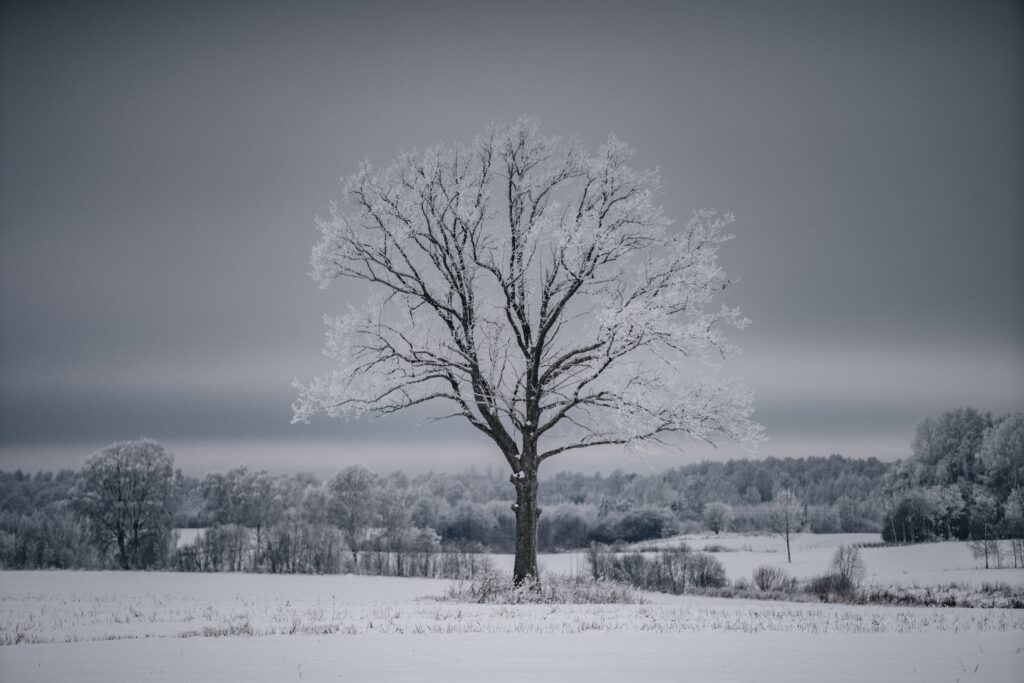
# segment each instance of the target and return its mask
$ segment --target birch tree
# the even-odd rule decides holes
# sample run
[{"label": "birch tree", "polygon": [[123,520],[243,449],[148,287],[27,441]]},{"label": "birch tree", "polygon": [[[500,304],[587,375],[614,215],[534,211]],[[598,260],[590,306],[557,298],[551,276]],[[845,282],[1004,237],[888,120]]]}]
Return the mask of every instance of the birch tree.
[{"label": "birch tree", "polygon": [[535,118],[524,117],[510,125],[494,124],[470,144],[444,145],[402,154],[390,166],[377,170],[366,161],[344,184],[344,202],[317,223],[322,236],[312,251],[312,275],[323,288],[338,280],[363,281],[371,292],[368,300],[340,315],[327,317],[326,353],[336,365],[323,376],[297,385],[293,421],[304,422],[317,413],[335,416],[389,415],[427,402],[447,405],[434,416],[462,418],[490,440],[508,467],[516,495],[516,552],[514,582],[537,578],[538,470],[543,463],[565,452],[600,446],[668,442],[680,437],[709,442],[725,437],[752,447],[763,437],[752,417],[752,395],[739,379],[723,376],[720,362],[737,352],[723,331],[748,325],[740,310],[715,301],[730,282],[716,260],[733,216],[700,209],[683,226],[673,227],[656,200],[662,189],[658,172],[630,167],[633,150],[613,135],[590,154],[577,138],[563,139],[540,134]]}]

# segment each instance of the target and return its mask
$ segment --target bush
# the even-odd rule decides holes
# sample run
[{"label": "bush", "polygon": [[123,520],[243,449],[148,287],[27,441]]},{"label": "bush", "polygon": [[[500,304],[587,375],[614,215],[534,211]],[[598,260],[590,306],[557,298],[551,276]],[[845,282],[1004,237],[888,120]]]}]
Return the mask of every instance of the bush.
[{"label": "bush", "polygon": [[861,556],[859,548],[854,545],[848,545],[844,544],[839,547],[834,554],[831,566],[831,572],[837,580],[836,587],[846,597],[854,597],[859,589],[866,575],[866,566]]},{"label": "bush", "polygon": [[1020,609],[1024,609],[1024,589],[1002,584],[993,585],[985,584],[979,589],[967,584],[952,584],[922,587],[909,587],[871,586],[858,595],[857,603],[910,606]]},{"label": "bush", "polygon": [[833,597],[839,594],[837,577],[831,573],[812,578],[808,583],[808,591],[816,596],[823,602],[827,602],[831,601]]},{"label": "bush", "polygon": [[707,544],[702,548],[703,552],[712,553],[731,552],[734,550],[720,544],[716,544]]},{"label": "bush", "polygon": [[754,570],[752,580],[754,585],[759,591],[766,592],[781,591],[791,585],[793,580],[783,568],[767,565],[763,565]]},{"label": "bush", "polygon": [[597,525],[598,511],[595,506],[566,503],[544,508],[544,513],[540,520],[538,532],[538,543],[540,548],[550,551],[586,547],[593,536]]},{"label": "bush", "polygon": [[723,564],[713,556],[703,553],[693,553],[688,567],[687,576],[691,585],[700,588],[720,588],[725,586],[727,582]]},{"label": "bush", "polygon": [[691,589],[721,588],[727,584],[724,568],[716,558],[702,552],[693,552],[684,544],[678,548],[653,554],[649,556],[636,552],[625,554],[616,554],[604,546],[593,544],[588,554],[592,578],[623,582],[640,589],[679,594]]},{"label": "bush", "polygon": [[662,508],[650,507],[644,507],[628,511],[624,514],[615,527],[614,533],[615,539],[629,543],[670,536],[677,530],[670,512]]},{"label": "bush", "polygon": [[511,576],[490,572],[475,580],[452,584],[445,598],[453,601],[492,604],[640,604],[645,601],[627,586],[603,580],[597,581],[583,577],[571,578],[556,576],[546,578],[542,581],[527,581],[517,587],[513,586]]}]

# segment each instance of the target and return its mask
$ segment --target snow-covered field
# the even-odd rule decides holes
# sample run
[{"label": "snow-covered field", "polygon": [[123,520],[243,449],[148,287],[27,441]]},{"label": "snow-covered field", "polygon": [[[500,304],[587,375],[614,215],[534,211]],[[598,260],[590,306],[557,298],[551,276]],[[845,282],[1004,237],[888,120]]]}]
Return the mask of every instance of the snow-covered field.
[{"label": "snow-covered field", "polygon": [[[722,563],[730,582],[740,578],[750,579],[755,569],[762,565],[779,566],[796,578],[804,579],[820,575],[827,571],[836,549],[843,544],[878,543],[879,534],[804,534],[791,539],[792,563],[787,563],[785,543],[779,536],[722,533],[686,535],[629,545],[625,550],[640,550],[673,547],[684,541],[694,550],[704,550],[710,546],[719,546],[725,550],[712,553]],[[979,587],[985,583],[1003,583],[1024,587],[1024,569],[984,569],[984,560],[974,558],[966,542],[938,542],[908,546],[864,548],[860,551],[867,567],[867,583],[892,587],[935,586],[957,583]],[[539,563],[550,571],[574,575],[586,574],[589,570],[584,552],[540,555]],[[512,555],[494,555],[494,566],[511,572],[513,559]]]},{"label": "snow-covered field", "polygon": [[764,602],[653,595],[642,605],[485,605],[439,602],[426,596],[444,594],[447,581],[379,577],[40,571],[0,573],[0,639],[0,681],[121,681],[444,680],[620,681],[625,680],[763,681],[880,680],[905,681],[1024,681],[1024,611],[877,607]]}]

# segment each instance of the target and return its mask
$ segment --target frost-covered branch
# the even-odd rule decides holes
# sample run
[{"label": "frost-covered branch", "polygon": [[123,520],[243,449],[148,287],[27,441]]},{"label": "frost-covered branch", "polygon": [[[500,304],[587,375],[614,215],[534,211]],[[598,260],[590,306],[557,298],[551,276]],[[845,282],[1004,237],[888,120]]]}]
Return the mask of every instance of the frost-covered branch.
[{"label": "frost-covered branch", "polygon": [[[722,379],[716,365],[735,352],[723,329],[748,325],[739,310],[715,304],[715,297],[730,284],[716,258],[733,216],[698,210],[682,229],[673,229],[655,200],[661,188],[658,172],[637,170],[628,165],[633,151],[613,135],[591,155],[575,140],[541,136],[535,120],[525,117],[510,125],[493,125],[471,144],[401,154],[393,165],[376,171],[366,162],[346,181],[344,209],[332,204],[330,217],[317,222],[322,236],[312,255],[313,276],[324,288],[340,278],[367,281],[376,294],[363,306],[328,321],[327,355],[336,365],[330,373],[298,387],[293,420],[303,422],[318,412],[336,416],[384,415],[440,399],[496,442],[515,472],[564,451],[602,444],[628,444],[674,434],[710,441],[718,435],[754,445],[762,436],[752,419],[752,397],[738,380]],[[541,437],[553,440],[543,452],[538,444]]]}]

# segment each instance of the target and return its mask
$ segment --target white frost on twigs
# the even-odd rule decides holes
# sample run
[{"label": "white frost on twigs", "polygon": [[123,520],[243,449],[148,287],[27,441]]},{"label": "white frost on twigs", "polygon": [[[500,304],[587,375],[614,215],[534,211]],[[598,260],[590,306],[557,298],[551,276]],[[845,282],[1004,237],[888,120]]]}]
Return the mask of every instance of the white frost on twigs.
[{"label": "white frost on twigs", "polygon": [[[324,288],[339,278],[367,282],[374,294],[362,307],[325,320],[328,328],[325,350],[335,369],[305,385],[299,382],[293,420],[304,421],[316,413],[349,417],[386,414],[439,399],[501,445],[512,463],[521,456],[514,444],[533,443],[530,451],[542,459],[566,450],[600,444],[630,444],[677,434],[709,441],[720,435],[753,447],[764,435],[752,418],[752,396],[739,379],[720,377],[720,362],[737,352],[723,331],[749,325],[740,310],[715,302],[730,282],[717,262],[719,245],[729,240],[734,216],[701,209],[676,230],[655,201],[662,187],[658,172],[628,166],[634,151],[613,135],[591,155],[576,140],[541,136],[536,120],[525,116],[511,125],[493,125],[471,144],[435,147],[401,154],[393,165],[375,171],[367,162],[345,181],[345,205],[331,204],[330,217],[317,220],[321,238],[312,252],[312,275]],[[540,437],[559,439],[563,446],[537,451]]]}]

